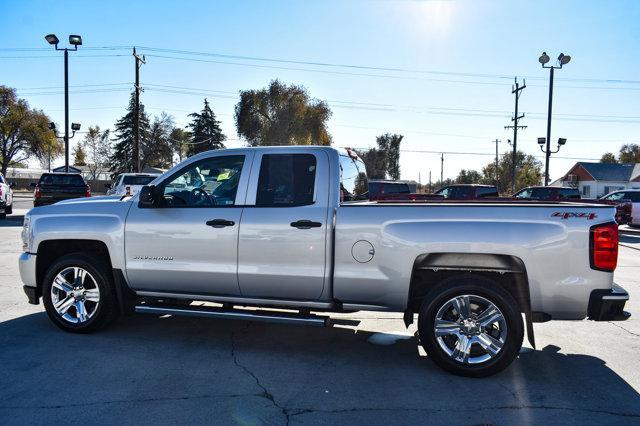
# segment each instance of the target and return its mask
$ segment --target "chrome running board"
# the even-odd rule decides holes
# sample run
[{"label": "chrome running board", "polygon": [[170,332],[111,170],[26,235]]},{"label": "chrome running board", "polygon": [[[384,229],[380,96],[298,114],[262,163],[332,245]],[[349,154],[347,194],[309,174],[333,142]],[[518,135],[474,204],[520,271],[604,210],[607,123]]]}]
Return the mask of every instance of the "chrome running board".
[{"label": "chrome running board", "polygon": [[173,307],[157,306],[144,304],[135,306],[135,311],[139,313],[155,314],[160,315],[173,315],[203,317],[266,322],[288,324],[307,325],[320,327],[324,327],[327,323],[328,317],[262,310],[241,310],[194,306],[184,307]]}]

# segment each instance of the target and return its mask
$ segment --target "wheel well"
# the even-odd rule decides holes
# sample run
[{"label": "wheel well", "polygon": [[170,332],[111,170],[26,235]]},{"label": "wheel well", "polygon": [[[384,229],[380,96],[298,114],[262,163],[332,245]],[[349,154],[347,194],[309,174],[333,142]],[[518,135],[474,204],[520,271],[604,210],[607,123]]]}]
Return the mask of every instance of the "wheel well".
[{"label": "wheel well", "polygon": [[111,262],[107,246],[102,241],[88,240],[74,240],[69,239],[65,240],[49,240],[41,242],[38,247],[36,259],[36,280],[39,292],[41,291],[42,285],[45,275],[50,267],[56,260],[65,255],[73,253],[81,253],[91,255],[105,261],[108,271],[112,271]]},{"label": "wheel well", "polygon": [[490,279],[498,284],[511,294],[518,303],[521,312],[529,314],[530,310],[530,302],[529,289],[526,269],[523,262],[517,257],[506,255],[487,254],[431,253],[418,256],[414,262],[408,298],[407,311],[412,313],[419,312],[421,304],[431,289],[440,282],[451,277],[470,273]]}]

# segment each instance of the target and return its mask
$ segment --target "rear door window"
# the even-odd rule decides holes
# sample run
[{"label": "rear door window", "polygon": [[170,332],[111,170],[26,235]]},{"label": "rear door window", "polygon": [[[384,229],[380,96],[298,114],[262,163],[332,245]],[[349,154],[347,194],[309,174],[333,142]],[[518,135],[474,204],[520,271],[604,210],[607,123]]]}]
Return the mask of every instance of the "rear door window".
[{"label": "rear door window", "polygon": [[256,207],[290,207],[314,204],[315,177],[316,173],[316,157],[311,154],[266,154],[262,157],[256,197]]},{"label": "rear door window", "polygon": [[498,197],[499,195],[496,189],[492,187],[478,187],[477,189],[477,193],[476,193],[478,198],[491,197]]},{"label": "rear door window", "polygon": [[559,190],[559,198],[562,199],[580,199],[581,197],[579,192],[577,188],[575,189],[570,189],[564,188]]},{"label": "rear door window", "polygon": [[627,192],[623,193],[625,194],[623,198],[631,200],[633,203],[637,203],[640,202],[640,191],[638,192]]}]

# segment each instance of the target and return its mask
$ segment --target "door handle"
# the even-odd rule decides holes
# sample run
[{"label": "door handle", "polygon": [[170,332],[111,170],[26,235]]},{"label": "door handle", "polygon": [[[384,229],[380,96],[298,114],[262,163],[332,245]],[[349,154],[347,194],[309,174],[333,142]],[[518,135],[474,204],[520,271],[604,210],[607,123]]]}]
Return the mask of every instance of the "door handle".
[{"label": "door handle", "polygon": [[223,219],[213,219],[215,220],[210,220],[206,222],[206,225],[216,228],[221,228],[235,225],[235,223],[236,222]]},{"label": "door handle", "polygon": [[299,221],[292,222],[289,224],[293,227],[295,227],[299,229],[307,229],[320,227],[323,225],[319,222],[316,222],[308,220],[297,220]]}]

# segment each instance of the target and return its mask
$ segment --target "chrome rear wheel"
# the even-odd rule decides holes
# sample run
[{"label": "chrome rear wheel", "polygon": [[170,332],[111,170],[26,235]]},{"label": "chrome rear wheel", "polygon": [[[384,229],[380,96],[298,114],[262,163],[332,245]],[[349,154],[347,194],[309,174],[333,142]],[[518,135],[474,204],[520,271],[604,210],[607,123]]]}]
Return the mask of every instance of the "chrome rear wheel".
[{"label": "chrome rear wheel", "polygon": [[504,315],[496,305],[485,298],[474,294],[464,294],[450,299],[441,306],[436,314],[434,325],[434,332],[438,343],[441,348],[451,359],[464,364],[476,364],[485,362],[497,356],[506,342],[508,330]]}]

